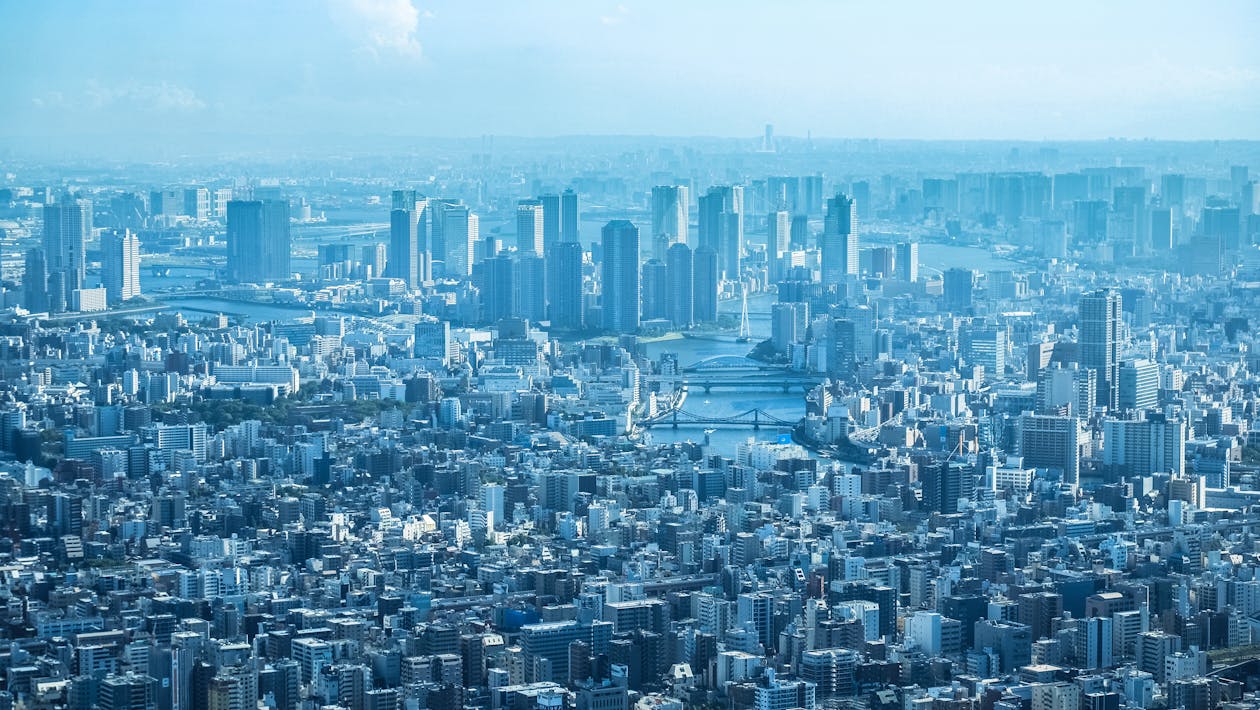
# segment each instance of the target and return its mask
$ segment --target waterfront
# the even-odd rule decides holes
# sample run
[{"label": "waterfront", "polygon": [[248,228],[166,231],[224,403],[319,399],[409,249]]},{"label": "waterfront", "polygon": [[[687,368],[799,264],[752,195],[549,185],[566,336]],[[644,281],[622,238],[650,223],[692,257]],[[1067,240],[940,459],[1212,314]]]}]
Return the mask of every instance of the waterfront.
[{"label": "waterfront", "polygon": [[[713,356],[746,356],[756,342],[770,337],[769,310],[776,297],[771,294],[759,294],[749,298],[749,318],[753,339],[752,343],[700,338],[675,338],[646,342],[643,346],[646,356],[655,361],[664,353],[676,354],[681,365],[687,366]],[[734,416],[751,409],[760,409],[780,419],[794,421],[804,416],[804,396],[798,391],[785,393],[778,389],[766,388],[760,390],[691,392],[684,409],[720,417]],[[311,310],[306,308],[246,303],[206,297],[182,297],[162,295],[158,297],[190,320],[199,320],[209,313],[219,312],[246,321],[282,321],[310,314]],[[1022,268],[1020,264],[997,256],[982,248],[946,244],[924,243],[920,245],[920,264],[924,270],[937,271],[962,266],[979,271]],[[776,441],[786,430],[767,425],[758,430],[744,427],[712,427],[709,439],[713,452],[732,456],[738,443],[750,436],[762,441]],[[706,428],[702,425],[680,425],[677,429],[667,426],[654,427],[646,432],[646,440],[659,443],[682,441],[704,441]],[[165,288],[186,288],[190,286],[184,274],[185,278],[150,277]],[[722,301],[719,310],[724,314],[739,316],[740,301]]]}]

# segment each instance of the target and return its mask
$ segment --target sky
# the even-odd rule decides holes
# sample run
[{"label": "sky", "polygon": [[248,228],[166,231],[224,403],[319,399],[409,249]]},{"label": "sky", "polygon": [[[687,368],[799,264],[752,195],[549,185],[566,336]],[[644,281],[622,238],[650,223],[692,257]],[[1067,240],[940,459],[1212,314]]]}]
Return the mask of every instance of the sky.
[{"label": "sky", "polygon": [[1003,0],[798,0],[613,0],[441,0],[40,0],[0,0],[0,140],[53,143],[141,136],[181,140],[226,140],[233,136],[399,136],[448,137],[616,134],[755,136],[770,122],[779,135],[849,138],[1076,140],[1109,138],[1260,139],[1260,3],[1253,0],[1060,0],[1042,2]]}]

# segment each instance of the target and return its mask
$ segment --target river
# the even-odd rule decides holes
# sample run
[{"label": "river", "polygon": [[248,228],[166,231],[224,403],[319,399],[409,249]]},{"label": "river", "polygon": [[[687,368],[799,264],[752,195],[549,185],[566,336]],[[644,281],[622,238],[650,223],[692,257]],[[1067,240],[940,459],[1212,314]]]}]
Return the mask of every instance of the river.
[{"label": "river", "polygon": [[[757,408],[781,419],[795,421],[804,415],[804,399],[799,390],[786,394],[776,388],[756,391],[716,390],[708,394],[698,391],[691,393],[684,409],[721,417],[733,416]],[[920,247],[920,266],[937,272],[960,265],[978,270],[1022,269],[1020,264],[996,256],[985,249],[955,245],[922,243]],[[193,320],[203,317],[207,311],[216,311],[250,320],[285,320],[309,313],[305,310],[258,304],[241,303],[207,298],[180,298],[157,295]],[[725,355],[743,356],[749,352],[752,344],[700,339],[676,339],[646,343],[644,352],[654,361],[664,353],[675,353],[681,365],[687,366],[709,357]],[[755,431],[749,428],[715,427],[708,436],[713,452],[733,456],[737,443],[750,436],[767,441],[776,441],[783,432],[778,427],[768,426]],[[770,337],[769,309],[775,297],[764,294],[749,298],[750,324],[754,342]],[[706,435],[704,426],[681,426],[677,429],[662,426],[651,429],[647,434],[654,442],[703,441]],[[145,274],[145,285],[187,287],[189,274],[173,272],[170,280]],[[739,301],[725,301],[720,306],[720,311],[738,316],[740,305]]]}]

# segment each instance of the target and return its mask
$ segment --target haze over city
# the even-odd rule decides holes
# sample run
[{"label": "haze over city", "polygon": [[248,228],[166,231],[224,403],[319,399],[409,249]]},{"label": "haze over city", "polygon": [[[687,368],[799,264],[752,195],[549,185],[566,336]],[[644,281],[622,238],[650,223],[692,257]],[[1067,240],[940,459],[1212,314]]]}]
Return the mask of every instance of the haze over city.
[{"label": "haze over city", "polygon": [[1260,2],[1001,2],[276,0],[0,2],[0,710],[1260,710]]},{"label": "haze over city", "polygon": [[6,4],[0,34],[8,59],[0,87],[0,145],[13,150],[52,150],[28,139],[38,137],[87,145],[93,137],[114,136],[113,147],[138,151],[197,138],[186,150],[256,148],[261,136],[311,148],[383,136],[448,137],[625,134],[673,136],[749,136],[771,121],[783,135],[843,138],[987,139],[1260,138],[1260,6],[1246,0],[1204,2],[888,2],[512,2],[508,3],[351,0],[183,3],[56,1]]}]

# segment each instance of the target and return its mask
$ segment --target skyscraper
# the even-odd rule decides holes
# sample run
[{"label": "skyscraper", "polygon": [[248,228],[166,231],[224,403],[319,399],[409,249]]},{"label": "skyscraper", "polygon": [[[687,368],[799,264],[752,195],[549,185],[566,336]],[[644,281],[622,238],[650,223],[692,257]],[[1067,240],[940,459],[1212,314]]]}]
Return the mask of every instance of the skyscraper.
[{"label": "skyscraper", "polygon": [[919,246],[917,242],[902,242],[897,244],[895,252],[895,274],[898,280],[909,282],[914,282],[918,280],[919,266]]},{"label": "skyscraper", "polygon": [[[479,238],[479,216],[471,212],[468,206],[460,204],[440,204],[437,209],[443,214],[441,219],[446,275],[461,278],[471,273],[475,245]],[[435,225],[437,213],[435,210]]]},{"label": "skyscraper", "polygon": [[833,285],[841,283],[847,275],[858,275],[859,252],[858,245],[858,217],[856,200],[841,193],[827,201],[824,229],[821,241],[822,281],[823,285]]},{"label": "skyscraper", "polygon": [[716,322],[718,317],[718,299],[720,275],[718,252],[711,247],[700,247],[693,252],[692,259],[694,268],[692,285],[693,303],[693,318],[696,323],[709,323]]},{"label": "skyscraper", "polygon": [[569,330],[580,330],[584,323],[583,300],[583,277],[582,273],[583,251],[581,244],[576,241],[563,241],[551,248],[547,255],[547,282],[549,317],[553,328]]},{"label": "skyscraper", "polygon": [[25,268],[23,277],[24,299],[24,307],[31,312],[49,312],[51,302],[49,291],[48,269],[45,252],[42,248],[32,248],[26,252],[24,263]]},{"label": "skyscraper", "polygon": [[1149,240],[1151,251],[1156,254],[1165,254],[1173,248],[1173,212],[1171,208],[1165,207],[1158,207],[1151,209],[1149,216],[1150,229]]},{"label": "skyscraper", "polygon": [[536,323],[546,318],[546,303],[545,262],[542,256],[527,253],[519,256],[514,263],[513,288],[513,315]]},{"label": "skyscraper", "polygon": [[690,328],[694,322],[694,275],[692,253],[690,248],[684,243],[676,243],[669,248],[666,261],[668,288],[668,300],[667,315],[673,326],[680,328]]},{"label": "skyscraper", "polygon": [[618,333],[634,333],[638,330],[640,319],[640,289],[639,266],[640,240],[639,229],[627,220],[612,220],[605,225],[602,232],[602,291],[603,325],[606,330]]},{"label": "skyscraper", "polygon": [[[456,198],[427,198],[428,235],[427,246],[431,261],[443,261],[443,274],[450,274],[451,251],[458,251],[461,246],[457,238],[453,244],[446,239],[445,220],[449,206],[460,206],[460,200]],[[467,275],[467,271],[454,273],[457,276]]]},{"label": "skyscraper", "polygon": [[541,256],[544,252],[544,216],[543,203],[538,200],[522,200],[518,202],[516,226],[517,242],[518,251],[523,254],[528,252]]},{"label": "skyscraper", "polygon": [[718,254],[720,272],[725,279],[737,279],[740,275],[743,244],[743,186],[713,186],[699,201],[699,246],[711,248]]},{"label": "skyscraper", "polygon": [[654,244],[658,237],[666,237],[665,242],[670,245],[679,242],[687,243],[689,212],[689,202],[688,187],[679,185],[673,186],[656,186],[652,188],[652,238]]},{"label": "skyscraper", "polygon": [[515,296],[514,292],[515,266],[512,259],[506,255],[497,255],[480,261],[474,269],[473,280],[480,290],[481,314],[483,320],[492,323],[512,316]]},{"label": "skyscraper", "polygon": [[646,320],[664,319],[668,317],[669,284],[667,276],[668,272],[665,262],[655,258],[647,261],[641,266],[642,312],[642,318]]},{"label": "skyscraper", "polygon": [[791,215],[786,211],[781,210],[770,213],[767,217],[767,234],[766,247],[770,273],[773,280],[780,279],[784,270],[782,260],[786,252],[790,250],[791,234]]},{"label": "skyscraper", "polygon": [[554,193],[539,195],[538,200],[542,207],[542,222],[543,248],[544,252],[554,244],[561,240],[562,220],[561,195]]},{"label": "skyscraper", "polygon": [[240,282],[257,282],[286,279],[290,277],[291,235],[289,221],[289,204],[287,200],[232,200],[227,205],[227,247],[228,255],[227,270],[230,277]]},{"label": "skyscraper", "polygon": [[1079,306],[1080,329],[1079,336],[1080,360],[1082,366],[1096,371],[1098,388],[1097,403],[1114,411],[1119,405],[1119,380],[1118,375],[1119,329],[1122,300],[1119,292],[1112,289],[1102,289],[1082,295]]},{"label": "skyscraper", "polygon": [[560,196],[561,223],[560,228],[560,242],[579,242],[579,200],[578,195],[573,189],[566,189]]},{"label": "skyscraper", "polygon": [[83,287],[86,273],[85,247],[92,230],[92,203],[88,200],[77,200],[66,197],[62,201],[44,204],[43,213],[43,230],[42,243],[48,274],[60,274],[64,297],[68,299],[73,291]]},{"label": "skyscraper", "polygon": [[389,256],[386,267],[386,277],[403,279],[409,289],[418,287],[425,279],[426,263],[429,257],[424,248],[427,240],[422,233],[427,232],[427,220],[425,216],[427,202],[422,200],[417,202],[410,208],[399,208],[391,211],[391,230]]},{"label": "skyscraper", "polygon": [[113,231],[102,238],[102,284],[106,289],[108,301],[113,302],[125,301],[140,295],[140,244],[138,238],[129,230]]}]

